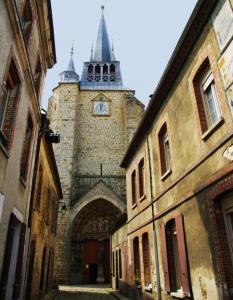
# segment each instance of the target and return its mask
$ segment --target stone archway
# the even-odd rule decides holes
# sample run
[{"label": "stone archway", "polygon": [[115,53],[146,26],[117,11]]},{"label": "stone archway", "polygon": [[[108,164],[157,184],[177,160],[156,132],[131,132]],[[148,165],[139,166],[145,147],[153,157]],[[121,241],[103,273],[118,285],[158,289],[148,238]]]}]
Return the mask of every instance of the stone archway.
[{"label": "stone archway", "polygon": [[80,209],[78,211],[72,222],[70,229],[71,243],[71,253],[70,276],[71,283],[110,283],[110,231],[122,214],[122,210],[111,202],[103,198],[99,198],[89,202]]}]

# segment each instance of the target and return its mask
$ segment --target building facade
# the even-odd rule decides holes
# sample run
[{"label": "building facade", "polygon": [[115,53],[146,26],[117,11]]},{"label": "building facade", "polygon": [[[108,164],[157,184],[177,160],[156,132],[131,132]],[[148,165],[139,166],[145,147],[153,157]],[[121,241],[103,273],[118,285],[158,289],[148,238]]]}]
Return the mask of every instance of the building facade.
[{"label": "building facade", "polygon": [[29,232],[28,223],[32,178],[38,131],[40,123],[40,114],[41,92],[46,71],[53,66],[56,61],[56,57],[54,44],[52,19],[50,1],[39,1],[20,0],[16,1],[0,1],[0,41],[1,45],[0,54],[0,245],[0,299],[21,299],[25,274]]},{"label": "building facade", "polygon": [[31,233],[28,260],[28,265],[26,295],[26,299],[38,299],[43,295],[51,290],[53,286],[53,273],[56,232],[57,224],[58,206],[59,200],[62,200],[62,191],[54,154],[53,150],[52,143],[58,142],[58,138],[54,136],[49,127],[49,121],[47,118],[46,114],[42,114],[41,119],[43,132],[39,141],[39,155],[36,163],[35,176],[35,184],[33,188],[31,205],[32,209],[30,219]]},{"label": "building facade", "polygon": [[232,95],[233,70],[232,66],[233,54],[233,2],[227,0],[215,1],[199,0],[191,16],[148,107],[121,164],[126,170],[127,200],[127,222],[112,234],[112,251],[113,287],[119,287],[122,292],[131,296],[131,299],[172,299],[176,298],[195,299],[233,299],[233,169],[232,158],[233,132]]},{"label": "building facade", "polygon": [[59,215],[57,233],[57,245],[55,257],[55,267],[54,274],[56,283],[95,283],[110,282],[110,229],[126,211],[125,192],[125,171],[119,166],[128,144],[134,133],[144,110],[144,105],[135,98],[134,91],[123,86],[120,67],[120,62],[116,60],[113,49],[110,45],[104,15],[102,11],[95,51],[91,50],[91,57],[89,61],[84,63],[81,80],[75,70],[72,54],[67,70],[61,73],[61,79],[57,87],[53,90],[53,94],[49,101],[48,113],[53,131],[59,133],[61,137],[61,143],[54,148],[62,185],[64,199],[60,204],[60,208],[63,213]]}]

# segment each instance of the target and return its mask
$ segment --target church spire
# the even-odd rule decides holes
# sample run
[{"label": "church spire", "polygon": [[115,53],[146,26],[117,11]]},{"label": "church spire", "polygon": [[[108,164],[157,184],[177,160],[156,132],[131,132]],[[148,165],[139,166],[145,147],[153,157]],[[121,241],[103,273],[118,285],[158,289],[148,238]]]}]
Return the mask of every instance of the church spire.
[{"label": "church spire", "polygon": [[78,82],[79,80],[79,75],[76,73],[74,64],[73,59],[74,49],[73,44],[71,50],[70,54],[70,58],[69,63],[67,69],[60,74],[59,74],[61,77],[61,82]]},{"label": "church spire", "polygon": [[75,72],[75,69],[73,59],[74,48],[72,44],[71,53],[70,51],[71,55],[70,59],[67,69],[67,71]]},{"label": "church spire", "polygon": [[109,41],[109,39],[106,24],[104,14],[104,7],[103,5],[101,6],[102,14],[99,26],[95,49],[93,60],[95,61],[102,62],[107,62],[112,61],[112,53]]}]

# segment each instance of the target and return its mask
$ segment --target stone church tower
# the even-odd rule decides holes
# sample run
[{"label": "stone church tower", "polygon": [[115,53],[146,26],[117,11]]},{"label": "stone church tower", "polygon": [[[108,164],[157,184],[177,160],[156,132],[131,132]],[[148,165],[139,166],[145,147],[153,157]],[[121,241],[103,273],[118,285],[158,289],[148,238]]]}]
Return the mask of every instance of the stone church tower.
[{"label": "stone church tower", "polygon": [[123,85],[120,66],[120,62],[116,60],[113,48],[110,47],[109,39],[102,7],[102,14],[95,48],[95,52],[92,48],[90,61],[84,63],[81,80],[75,70],[72,54],[67,70],[61,73],[61,79],[57,87],[53,90],[53,94],[49,101],[48,113],[53,131],[59,133],[61,137],[61,143],[55,146],[55,152],[62,185],[64,198],[59,210],[57,233],[57,248],[54,273],[56,283],[108,283],[110,279],[110,230],[126,212],[125,171],[120,167],[120,163],[144,111],[144,105],[134,97],[134,91],[127,88]]}]

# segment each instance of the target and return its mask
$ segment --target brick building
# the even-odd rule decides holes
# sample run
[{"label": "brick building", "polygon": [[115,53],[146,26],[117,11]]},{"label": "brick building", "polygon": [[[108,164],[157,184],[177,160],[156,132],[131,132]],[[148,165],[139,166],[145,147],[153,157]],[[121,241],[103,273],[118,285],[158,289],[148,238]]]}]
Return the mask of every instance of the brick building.
[{"label": "brick building", "polygon": [[59,205],[64,214],[59,214],[57,233],[57,245],[55,257],[55,267],[54,274],[56,283],[83,283],[110,282],[110,229],[126,211],[125,192],[125,173],[120,164],[128,144],[134,133],[144,110],[144,105],[134,97],[134,91],[127,88],[123,85],[120,66],[120,62],[116,60],[113,49],[110,45],[104,16],[102,13],[95,50],[94,52],[92,48],[90,61],[84,63],[81,80],[75,70],[72,54],[67,70],[61,73],[61,79],[58,86],[54,88],[52,96],[49,100],[48,114],[51,121],[51,128],[61,136],[61,143],[54,148],[63,190],[63,200]]},{"label": "brick building", "polygon": [[0,246],[0,299],[21,299],[23,288],[29,231],[28,226],[28,219],[33,169],[38,131],[40,123],[40,114],[41,92],[46,71],[53,66],[56,61],[50,1],[24,0],[10,1],[0,1],[0,78]]},{"label": "brick building", "polygon": [[127,209],[127,222],[116,230],[112,236],[112,253],[113,287],[119,287],[123,293],[130,295],[131,299],[166,299],[183,298],[216,300],[221,299],[233,299],[233,166],[232,162],[233,134],[232,94],[233,74],[233,1],[225,0],[199,0],[188,22],[158,86],[154,93],[142,120],[125,155],[121,165],[126,169]]}]

